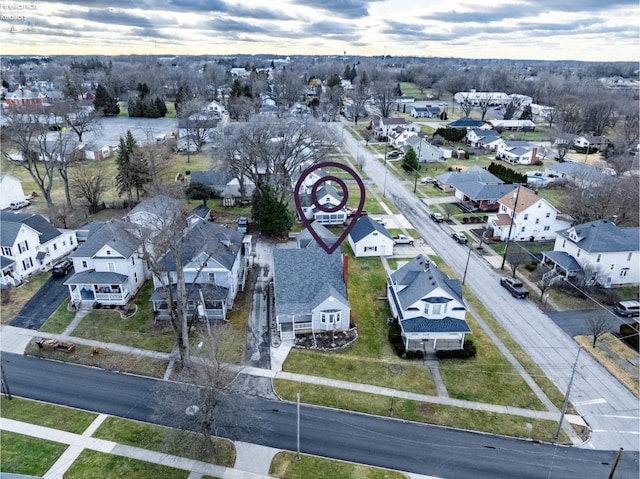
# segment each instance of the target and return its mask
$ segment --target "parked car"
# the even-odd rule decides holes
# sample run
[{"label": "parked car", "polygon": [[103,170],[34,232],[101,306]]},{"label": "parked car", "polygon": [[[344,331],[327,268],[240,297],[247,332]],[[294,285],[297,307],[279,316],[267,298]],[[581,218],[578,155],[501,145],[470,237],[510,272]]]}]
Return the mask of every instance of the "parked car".
[{"label": "parked car", "polygon": [[402,234],[395,236],[393,236],[394,244],[395,245],[401,245],[405,244],[412,245],[414,244],[414,241],[411,237]]},{"label": "parked car", "polygon": [[422,179],[421,177],[420,183],[423,184],[435,183],[436,181],[434,178],[430,177],[423,177]]},{"label": "parked car", "polygon": [[243,216],[238,219],[237,231],[243,234],[247,232],[248,224],[248,219]]},{"label": "parked car", "polygon": [[65,258],[54,265],[51,271],[53,276],[64,276],[69,273],[69,272],[73,267],[73,263],[71,259]]},{"label": "parked car", "polygon": [[629,317],[640,316],[640,301],[630,300],[632,301],[623,301],[617,302],[614,306],[614,312],[620,316]]},{"label": "parked car", "polygon": [[515,278],[511,277],[502,277],[500,280],[500,284],[504,287],[509,290],[513,297],[518,298],[525,298],[529,296],[529,291],[524,287],[523,283]]},{"label": "parked car", "polygon": [[451,235],[454,240],[460,244],[466,244],[468,241],[467,237],[463,234],[455,232],[454,231]]},{"label": "parked car", "polygon": [[30,201],[29,201],[25,199],[24,200],[20,200],[14,201],[10,203],[10,208],[13,210],[17,210],[21,209],[30,205]]},{"label": "parked car", "polygon": [[397,158],[400,156],[400,152],[396,150],[392,151],[387,154],[387,158]]},{"label": "parked car", "polygon": [[386,225],[386,221],[382,218],[376,217],[372,217],[371,219],[380,224],[383,226],[385,226]]},{"label": "parked car", "polygon": [[438,213],[431,213],[430,216],[431,219],[436,222],[443,222],[444,220],[444,218],[442,214]]}]

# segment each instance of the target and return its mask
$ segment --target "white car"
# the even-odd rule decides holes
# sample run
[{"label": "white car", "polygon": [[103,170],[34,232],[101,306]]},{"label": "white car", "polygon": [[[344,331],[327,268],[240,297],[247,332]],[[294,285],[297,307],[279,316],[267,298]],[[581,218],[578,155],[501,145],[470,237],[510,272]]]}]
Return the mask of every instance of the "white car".
[{"label": "white car", "polygon": [[25,200],[20,200],[11,202],[9,207],[13,210],[17,210],[21,209],[30,205],[30,203],[28,200],[24,199]]},{"label": "white car", "polygon": [[421,184],[435,183],[436,180],[434,178],[430,177],[422,177],[420,181]]}]

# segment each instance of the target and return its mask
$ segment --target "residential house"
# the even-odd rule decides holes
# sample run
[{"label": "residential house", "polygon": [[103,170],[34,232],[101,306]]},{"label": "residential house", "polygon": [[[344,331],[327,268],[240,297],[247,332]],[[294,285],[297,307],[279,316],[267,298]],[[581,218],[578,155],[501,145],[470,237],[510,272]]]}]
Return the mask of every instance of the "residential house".
[{"label": "residential house", "polygon": [[420,254],[387,276],[387,296],[393,317],[398,320],[406,351],[420,350],[426,353],[442,350],[463,349],[465,336],[471,332],[465,318],[467,308],[463,300],[461,286],[459,280],[452,280],[425,256]]},{"label": "residential house", "polygon": [[350,323],[350,305],[347,299],[346,276],[346,262],[348,257],[344,256],[338,251],[329,254],[321,248],[289,249],[275,248],[273,257],[275,318],[278,332],[282,340],[290,340],[300,333],[313,333],[348,330]]},{"label": "residential house", "polygon": [[479,181],[462,181],[456,182],[451,186],[455,189],[455,194],[469,211],[473,211],[480,210],[484,212],[497,211],[499,207],[499,199],[517,188],[512,184],[489,184]]},{"label": "residential house", "polygon": [[472,129],[490,130],[493,127],[483,120],[478,120],[467,117],[463,117],[451,122],[446,125],[449,128],[466,128],[467,130]]},{"label": "residential house", "polygon": [[192,171],[190,177],[190,184],[197,183],[206,185],[217,191],[221,198],[242,198],[244,189],[244,198],[250,198],[253,194],[255,186],[250,179],[243,177],[243,187],[241,190],[241,183],[231,170],[224,167],[213,170],[201,171]]},{"label": "residential house", "polygon": [[467,131],[466,140],[467,144],[474,148],[478,148],[490,151],[497,151],[500,145],[504,143],[504,141],[498,132],[494,130],[489,130],[471,129]]},{"label": "residential house", "polygon": [[493,128],[499,132],[506,131],[515,131],[530,132],[535,131],[536,125],[530,120],[506,120],[492,119],[487,121]]},{"label": "residential house", "polygon": [[[354,119],[355,107],[352,105],[346,105],[343,110],[343,115],[349,120],[353,121]],[[358,106],[358,119],[362,119],[368,117],[368,112],[365,105]]]},{"label": "residential house", "polygon": [[136,235],[139,227],[120,220],[112,220],[105,222],[90,223],[88,236],[85,242],[81,244],[71,256],[75,272],[73,276],[65,282],[69,289],[72,305],[93,305],[97,303],[108,305],[125,305],[138,291],[149,276],[147,265],[141,257],[143,240]]},{"label": "residential house", "polygon": [[586,134],[575,137],[572,141],[573,146],[576,148],[591,149],[595,149],[599,151],[604,151],[607,147],[610,141],[601,136],[593,135]]},{"label": "residential house", "polygon": [[[299,195],[299,202],[305,216],[308,221],[312,219],[321,224],[337,225],[344,224],[348,216],[346,205],[343,200],[343,196],[333,185],[328,182],[323,182],[315,191],[315,197],[313,192]],[[331,211],[324,211],[319,208],[320,206]]]},{"label": "residential house", "polygon": [[420,126],[412,122],[403,117],[390,117],[386,118],[380,117],[376,117],[371,121],[371,125],[374,134],[377,138],[382,140],[388,137],[392,131],[398,127],[408,130],[416,132],[420,131]]},{"label": "residential house", "polygon": [[581,188],[587,188],[591,186],[598,185],[610,180],[612,175],[610,170],[597,167],[586,163],[572,162],[566,162],[549,165],[545,167],[544,175],[548,177],[556,178],[556,180],[564,180],[572,183]]},{"label": "residential house", "polygon": [[25,200],[26,196],[23,190],[22,185],[20,180],[8,174],[0,173],[0,190],[2,193],[0,196],[0,210],[8,209],[13,201]]},{"label": "residential house", "polygon": [[[201,220],[190,223],[183,232],[183,238],[176,241],[182,241],[181,260],[188,300],[187,308],[188,314],[192,316],[197,312],[199,320],[226,320],[228,312],[233,306],[237,293],[244,289],[248,270],[248,252],[243,241],[243,234],[215,223]],[[175,298],[177,278],[177,270],[173,256],[167,253],[159,262],[164,269],[161,280],[155,273],[153,277],[154,291],[151,298],[155,320],[167,320],[171,318],[168,306],[169,291]]]},{"label": "residential house", "polygon": [[336,235],[319,222],[314,221],[310,224],[310,228],[306,228],[296,236],[296,241],[298,249],[305,249],[303,248],[318,246],[316,241],[310,230],[311,228],[327,247],[331,247],[339,239]]},{"label": "residential house", "polygon": [[213,100],[205,106],[205,110],[208,112],[212,112],[213,113],[219,117],[227,113],[225,106],[214,100]]},{"label": "residential house", "polygon": [[87,160],[96,160],[98,161],[112,157],[117,151],[118,146],[99,143],[80,144],[78,148],[79,148],[82,159]]},{"label": "residential house", "polygon": [[486,170],[476,165],[462,171],[454,171],[445,173],[436,177],[436,185],[444,191],[454,191],[455,189],[454,184],[457,184],[468,181],[473,181],[480,182],[487,185],[492,185],[503,184],[504,182],[500,179]]},{"label": "residential house", "polygon": [[2,240],[2,255],[15,262],[10,274],[13,279],[7,278],[10,284],[19,284],[26,277],[40,270],[47,271],[51,269],[55,263],[69,254],[77,246],[78,242],[74,231],[56,228],[42,215],[9,211],[1,211],[0,220]]},{"label": "residential house", "polygon": [[475,106],[479,106],[483,104],[486,104],[490,106],[495,106],[506,105],[511,102],[511,98],[504,92],[479,92],[473,89],[467,92],[456,92],[453,100],[460,104],[465,103],[469,103]]},{"label": "residential house", "polygon": [[397,128],[390,130],[388,138],[389,145],[397,148],[401,148],[406,144],[409,139],[420,134],[415,131],[409,129],[405,129],[401,127],[397,127]]},{"label": "residential house", "polygon": [[451,157],[451,150],[439,147],[430,143],[423,136],[415,135],[410,137],[401,148],[405,154],[410,146],[415,151],[419,163],[428,162],[445,161],[446,159]]},{"label": "residential house", "polygon": [[39,105],[45,105],[46,101],[45,95],[38,91],[34,91],[29,88],[20,87],[20,88],[6,94],[5,99],[6,104],[10,107],[19,107]]},{"label": "residential house", "polygon": [[440,118],[442,111],[439,107],[435,106],[427,105],[412,105],[407,107],[408,112],[412,117],[417,118]]},{"label": "residential house", "polygon": [[348,235],[348,241],[356,257],[383,256],[389,256],[393,254],[394,241],[391,235],[382,224],[368,216],[360,216]]},{"label": "residential house", "polygon": [[553,251],[543,252],[543,261],[551,265],[558,273],[569,277],[578,274],[584,274],[586,280],[599,284],[605,288],[630,285],[637,286],[640,282],[640,227],[620,227],[608,220],[601,219],[591,222],[573,226],[558,232],[555,242]]},{"label": "residential house", "polygon": [[487,221],[488,227],[493,229],[493,236],[503,241],[507,241],[508,236],[510,241],[532,241],[549,240],[555,238],[558,231],[568,227],[571,223],[571,219],[559,213],[557,209],[546,200],[526,187],[519,187],[498,200],[499,207],[498,214],[490,216]]},{"label": "residential house", "polygon": [[506,162],[513,164],[533,165],[537,164],[539,160],[537,154],[537,146],[531,145],[527,141],[513,140],[507,140],[509,141],[504,141],[498,145],[496,157]]}]

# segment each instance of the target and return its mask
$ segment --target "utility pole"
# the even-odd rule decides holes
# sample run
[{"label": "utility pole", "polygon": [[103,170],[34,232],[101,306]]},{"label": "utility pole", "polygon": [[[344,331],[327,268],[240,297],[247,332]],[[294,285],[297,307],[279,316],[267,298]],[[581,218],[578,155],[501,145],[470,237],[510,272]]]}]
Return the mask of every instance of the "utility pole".
[{"label": "utility pole", "polygon": [[420,139],[419,148],[418,152],[417,165],[415,170],[414,187],[414,194],[415,194],[417,190],[417,186],[418,172],[420,167],[419,162],[420,164],[421,153],[422,139]]},{"label": "utility pole", "polygon": [[515,217],[517,213],[516,213],[519,195],[520,189],[521,184],[518,184],[515,199],[512,215],[511,216],[509,229],[504,251],[503,258],[501,266],[501,270],[504,270],[505,263],[511,235],[512,230]]},{"label": "utility pole", "polygon": [[580,346],[576,355],[571,374],[569,382],[565,396],[563,405],[555,436],[554,442],[558,440],[559,435],[564,417],[568,406],[570,393],[580,353],[582,349],[582,346]]},{"label": "utility pole", "polygon": [[469,245],[469,250],[467,258],[463,275],[462,284],[463,285],[464,285],[470,260],[472,245]]},{"label": "utility pole", "polygon": [[300,460],[300,406],[300,394],[301,393],[297,392],[297,447],[296,460]]},{"label": "utility pole", "polygon": [[623,448],[620,448],[618,452],[615,460],[609,475],[608,478],[608,479],[612,479],[614,478],[614,474],[622,454]]},{"label": "utility pole", "polygon": [[385,173],[383,187],[383,197],[387,198],[386,197],[386,187],[387,171],[388,169],[387,164],[387,160],[388,140],[388,131],[386,132],[385,141],[384,162],[385,169]]}]

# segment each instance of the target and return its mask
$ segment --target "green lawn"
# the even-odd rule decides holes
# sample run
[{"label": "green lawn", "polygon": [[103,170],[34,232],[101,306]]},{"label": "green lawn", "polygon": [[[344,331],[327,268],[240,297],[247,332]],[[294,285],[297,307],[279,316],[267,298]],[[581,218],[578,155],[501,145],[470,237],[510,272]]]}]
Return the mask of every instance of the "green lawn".
[{"label": "green lawn", "polygon": [[[281,398],[295,402],[297,393],[301,393],[300,399],[305,403],[332,407],[381,416],[390,416],[394,418],[471,430],[547,441],[553,441],[557,425],[555,421],[539,420],[517,416],[429,403],[425,403],[329,387],[310,384],[302,385],[296,382],[279,379],[274,379],[274,387]],[[561,442],[571,443],[562,431]]]},{"label": "green lawn", "polygon": [[39,329],[39,331],[57,334],[61,334],[72,321],[75,316],[75,312],[67,309],[70,299],[68,297]]},{"label": "green lawn", "polygon": [[361,479],[407,479],[406,475],[400,472],[323,458],[318,456],[300,455],[300,460],[296,459],[296,453],[283,451],[276,454],[273,458],[269,472],[270,476],[283,479],[306,479],[311,478],[334,479],[354,478]]},{"label": "green lawn", "polygon": [[196,434],[156,425],[113,417],[108,417],[94,433],[93,437],[173,455],[216,464],[227,467],[232,467],[235,462],[235,448],[232,442],[226,439],[218,438],[213,438],[216,454],[212,457],[197,453],[197,448],[193,446],[192,441],[201,440],[202,436]]},{"label": "green lawn", "polygon": [[96,418],[97,414],[75,409],[26,399],[16,398],[9,400],[3,395],[0,398],[0,408],[2,417],[53,428],[77,434],[82,434]]},{"label": "green lawn", "polygon": [[68,471],[64,474],[65,479],[93,479],[97,477],[149,478],[160,479],[186,479],[189,475],[189,471],[169,467],[120,456],[112,455],[85,449],[71,466]]},{"label": "green lawn", "polygon": [[169,324],[153,324],[152,309],[150,298],[153,288],[153,282],[149,280],[136,295],[135,302],[139,310],[130,318],[122,319],[117,310],[94,310],[85,317],[74,331],[74,336],[91,339],[98,339],[102,341],[116,343],[138,348],[166,352],[170,352],[175,342],[175,338]]},{"label": "green lawn", "polygon": [[0,433],[0,442],[2,446],[0,449],[0,471],[10,473],[32,476],[43,476],[53,465],[68,447],[67,445],[15,433],[2,430]]}]

